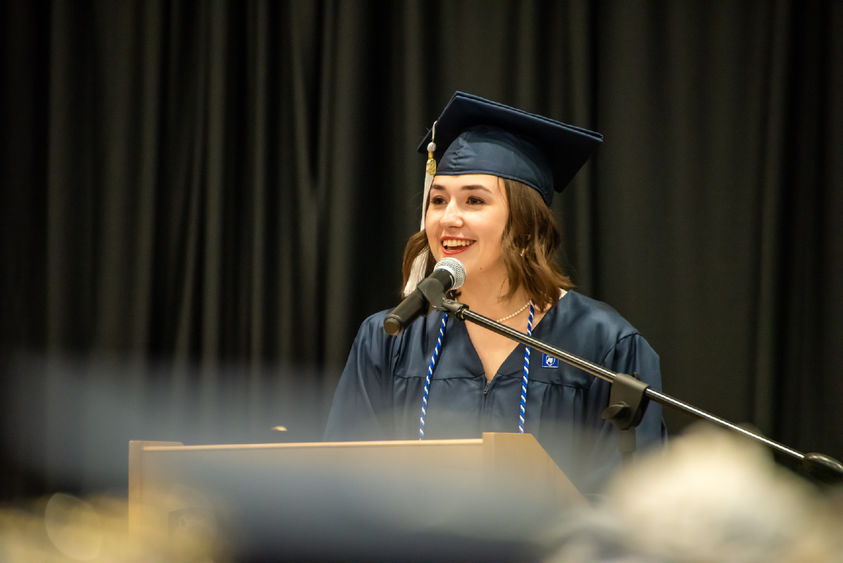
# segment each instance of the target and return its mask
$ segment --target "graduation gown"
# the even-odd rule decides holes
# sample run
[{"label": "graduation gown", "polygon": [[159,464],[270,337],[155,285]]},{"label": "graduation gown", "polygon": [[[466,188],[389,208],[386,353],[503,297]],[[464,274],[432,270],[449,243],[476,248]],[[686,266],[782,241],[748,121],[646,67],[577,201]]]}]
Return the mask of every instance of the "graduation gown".
[{"label": "graduation gown", "polygon": [[[400,336],[390,336],[382,329],[386,310],[366,318],[355,339],[333,400],[324,436],[328,441],[417,439],[423,390],[429,362],[437,339],[442,313],[436,310],[412,323]],[[614,426],[600,417],[609,400],[611,384],[531,349],[524,432],[532,433],[579,489],[585,493],[595,492],[620,461]],[[431,383],[425,425],[425,438],[476,438],[483,432],[517,432],[525,347],[520,343],[501,365],[492,381],[487,381],[478,355],[463,322],[450,316]],[[634,374],[655,388],[662,389],[658,355],[630,323],[608,305],[570,290],[547,313],[533,329],[532,337],[617,372]],[[639,450],[662,440],[665,434],[660,405],[651,402],[636,432]]]}]

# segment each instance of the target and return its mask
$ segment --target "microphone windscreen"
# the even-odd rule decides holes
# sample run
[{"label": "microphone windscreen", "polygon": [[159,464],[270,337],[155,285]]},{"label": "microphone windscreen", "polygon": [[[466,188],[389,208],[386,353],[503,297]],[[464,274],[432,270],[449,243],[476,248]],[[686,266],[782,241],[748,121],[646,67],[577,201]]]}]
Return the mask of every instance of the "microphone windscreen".
[{"label": "microphone windscreen", "polygon": [[443,270],[448,272],[451,276],[454,283],[449,289],[457,289],[462,286],[465,280],[466,274],[465,268],[458,259],[451,257],[445,257],[438,261],[433,270]]}]

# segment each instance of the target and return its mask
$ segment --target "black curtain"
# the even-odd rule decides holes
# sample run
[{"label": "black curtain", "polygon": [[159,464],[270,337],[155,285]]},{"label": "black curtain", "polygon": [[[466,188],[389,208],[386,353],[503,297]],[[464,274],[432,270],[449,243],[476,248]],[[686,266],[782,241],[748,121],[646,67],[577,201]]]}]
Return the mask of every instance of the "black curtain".
[{"label": "black curtain", "polygon": [[[601,131],[606,142],[553,207],[566,232],[566,262],[580,291],[609,302],[636,325],[661,355],[665,391],[736,422],[747,423],[795,448],[843,457],[843,265],[843,180],[841,174],[843,71],[841,2],[731,1],[372,1],[200,2],[91,0],[86,2],[5,2],[0,15],[2,254],[0,341],[4,498],[56,489],[124,486],[127,439],[169,439],[204,442],[318,439],[331,394],[360,320],[398,300],[402,244],[418,228],[423,162],[415,146],[454,90],[461,89]],[[667,412],[670,429],[677,433],[690,419]]]}]

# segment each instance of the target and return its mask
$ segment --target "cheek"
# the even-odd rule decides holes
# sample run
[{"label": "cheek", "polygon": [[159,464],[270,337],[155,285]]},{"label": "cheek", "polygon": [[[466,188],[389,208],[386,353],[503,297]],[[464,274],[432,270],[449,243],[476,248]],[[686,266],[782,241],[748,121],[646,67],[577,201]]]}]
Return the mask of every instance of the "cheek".
[{"label": "cheek", "polygon": [[427,238],[427,242],[434,255],[434,257],[438,258],[437,252],[440,250],[438,234],[432,229],[432,225],[429,225],[426,221],[425,228]]},{"label": "cheek", "polygon": [[439,244],[435,244],[434,240],[435,238],[433,234],[429,231],[427,231],[427,242],[431,249],[435,249],[438,245]]},{"label": "cheek", "polygon": [[426,230],[430,230],[435,226],[436,222],[436,210],[429,207],[431,206],[425,206],[426,208],[424,214],[424,224]]},{"label": "cheek", "polygon": [[425,230],[428,235],[428,239],[435,235],[435,225],[428,214],[425,218],[424,225]]},{"label": "cheek", "polygon": [[505,227],[505,218],[500,220],[496,220],[490,223],[487,232],[490,239],[495,240],[497,245],[499,246],[503,239]]}]

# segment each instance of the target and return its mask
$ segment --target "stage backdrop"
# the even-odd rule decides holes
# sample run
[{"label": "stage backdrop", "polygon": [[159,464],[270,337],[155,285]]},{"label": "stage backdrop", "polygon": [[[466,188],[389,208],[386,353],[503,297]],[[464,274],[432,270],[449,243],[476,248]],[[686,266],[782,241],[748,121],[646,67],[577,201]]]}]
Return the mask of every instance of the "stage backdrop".
[{"label": "stage backdrop", "polygon": [[[0,322],[3,497],[14,497],[59,488],[125,487],[125,449],[128,438],[218,442],[316,439],[356,328],[364,316],[397,303],[403,243],[418,227],[424,159],[414,149],[454,90],[464,90],[603,132],[606,142],[554,206],[567,240],[565,260],[581,292],[609,302],[636,325],[661,355],[665,391],[736,422],[747,423],[798,449],[843,457],[843,177],[843,35],[842,2],[744,1],[740,2],[384,1],[189,2],[96,0],[88,2],[3,2],[1,7],[0,220]],[[678,432],[689,419],[667,413],[671,431]]]}]

